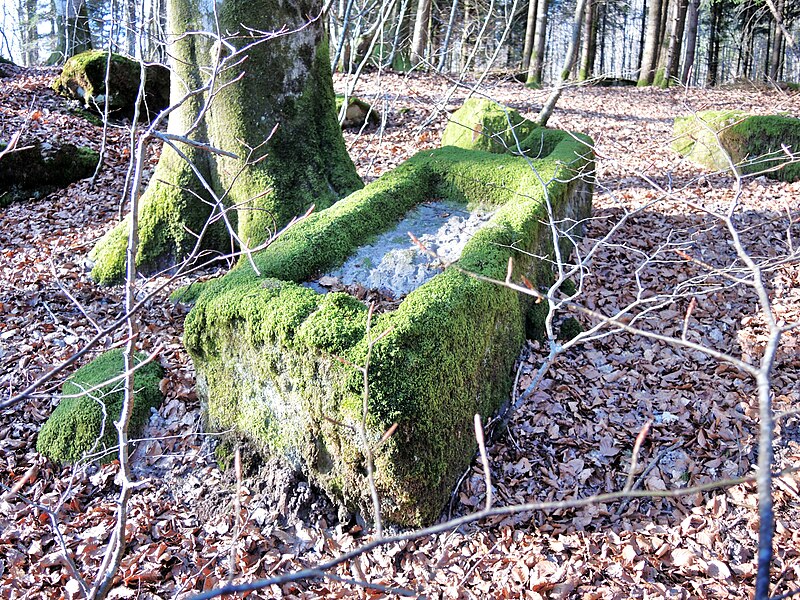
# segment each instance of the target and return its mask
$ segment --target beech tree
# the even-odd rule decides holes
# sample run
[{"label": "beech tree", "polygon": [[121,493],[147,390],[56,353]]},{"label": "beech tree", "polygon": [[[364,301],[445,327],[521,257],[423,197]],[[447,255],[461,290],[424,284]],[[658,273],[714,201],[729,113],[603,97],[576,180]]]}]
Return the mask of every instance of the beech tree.
[{"label": "beech tree", "polygon": [[546,42],[548,12],[549,4],[548,0],[537,0],[536,17],[536,23],[531,57],[529,62],[529,66],[526,84],[536,86],[541,84]]},{"label": "beech tree", "polygon": [[653,81],[658,54],[660,25],[661,21],[661,0],[650,0],[648,7],[646,37],[645,35],[643,50],[638,79],[638,85],[650,85]]},{"label": "beech tree", "polygon": [[[288,3],[275,0],[225,0],[212,5],[196,0],[169,0],[168,5],[172,103],[178,107],[170,114],[164,148],[155,173],[141,200],[137,262],[143,271],[151,272],[175,265],[195,248],[229,253],[232,248],[231,235],[241,247],[254,246],[269,238],[274,231],[313,205],[324,208],[362,185],[346,150],[336,116],[328,48],[321,15],[323,5],[317,0],[304,0]],[[92,251],[94,279],[110,284],[123,277],[129,226],[128,219],[109,232]]]}]

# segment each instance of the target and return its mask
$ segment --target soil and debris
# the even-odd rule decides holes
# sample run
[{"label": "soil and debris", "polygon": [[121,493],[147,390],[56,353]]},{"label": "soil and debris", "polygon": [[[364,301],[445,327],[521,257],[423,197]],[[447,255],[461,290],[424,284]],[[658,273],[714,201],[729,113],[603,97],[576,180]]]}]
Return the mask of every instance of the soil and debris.
[{"label": "soil and debris", "polygon": [[[596,254],[579,288],[584,306],[608,314],[646,293],[672,299],[641,318],[655,332],[687,338],[756,362],[764,352],[766,327],[752,292],[707,277],[694,287],[699,265],[681,258],[676,249],[717,268],[739,267],[728,233],[707,209],[732,211],[747,248],[771,265],[765,273],[777,320],[790,324],[800,319],[800,273],[796,248],[800,185],[749,178],[738,188],[730,175],[705,173],[675,156],[669,148],[673,116],[695,109],[724,108],[800,114],[800,95],[748,87],[707,90],[661,90],[581,87],[565,93],[550,124],[593,135],[598,153],[595,209],[580,251],[588,252],[623,215],[640,208]],[[638,336],[616,333],[596,336],[564,354],[487,450],[496,504],[569,499],[622,489],[627,479],[634,442],[648,420],[653,422],[639,452],[636,486],[655,492],[752,474],[757,449],[758,409],[753,381],[731,365]],[[356,578],[434,598],[744,598],[753,592],[757,525],[755,485],[747,483],[669,499],[654,497],[503,517],[417,540],[380,547],[333,570],[340,579]],[[179,341],[186,309],[159,294],[141,312],[140,348],[157,354],[168,373],[160,386],[168,398],[152,417],[133,458],[139,485],[131,501],[127,552],[110,598],[184,598],[229,581],[243,582],[312,566],[371,540],[371,530],[338,515],[292,474],[246,475],[240,483],[219,468],[213,452],[214,436],[202,432],[192,369]],[[85,180],[40,200],[0,210],[0,389],[4,399],[72,355],[122,310],[122,288],[99,288],[90,281],[83,260],[95,241],[116,222],[129,156],[127,123],[111,126],[105,164],[94,188]],[[36,433],[57,402],[58,379],[32,398],[0,413],[0,584],[5,598],[78,598],[81,594],[65,563],[48,514],[54,514],[68,549],[82,575],[92,580],[116,518],[116,464],[59,469],[35,453]],[[448,112],[435,112],[451,83],[434,76],[401,76],[366,74],[356,93],[388,116],[388,128],[345,135],[364,180],[371,180],[418,151],[437,145]],[[0,138],[7,139],[26,122],[29,133],[99,149],[100,129],[67,109],[48,87],[53,70],[12,68],[0,80]],[[773,376],[777,469],[800,466],[800,399],[797,328],[785,334]],[[795,475],[775,480],[774,595],[800,588],[800,483]],[[322,598],[363,594],[376,599],[393,595],[375,590],[360,592],[343,580],[318,579],[272,586],[257,597]],[[496,76],[486,80],[482,93],[534,117],[547,94]],[[469,514],[485,502],[485,477],[478,459],[455,492],[453,514]],[[531,341],[520,359],[519,391],[526,389],[548,349]],[[104,337],[97,352],[122,342],[126,333],[117,330]],[[162,280],[140,281],[141,292],[154,289]],[[151,170],[159,154],[154,145],[147,161]],[[456,107],[465,95],[459,91],[446,105]]]}]

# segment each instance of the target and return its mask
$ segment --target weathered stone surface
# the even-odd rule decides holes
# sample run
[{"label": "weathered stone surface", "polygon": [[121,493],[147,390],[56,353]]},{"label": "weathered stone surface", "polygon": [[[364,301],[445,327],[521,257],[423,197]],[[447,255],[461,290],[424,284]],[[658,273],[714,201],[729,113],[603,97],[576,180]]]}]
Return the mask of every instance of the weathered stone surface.
[{"label": "weathered stone surface", "polygon": [[[117,444],[117,432],[113,422],[119,418],[124,398],[122,382],[106,383],[124,372],[124,361],[121,348],[105,353],[75,372],[64,384],[62,390],[63,398],[41,429],[36,443],[37,451],[59,464],[74,463],[90,454],[104,462],[113,460],[118,453],[112,449]],[[163,371],[157,363],[151,362],[137,369],[135,377],[135,395],[133,413],[130,421],[129,436],[134,437],[139,434],[148,420],[151,407],[157,407],[163,399],[159,386]],[[142,362],[146,356],[139,354],[136,363]]]},{"label": "weathered stone surface", "polygon": [[741,111],[723,110],[719,111],[705,111],[675,119],[673,148],[680,154],[701,165],[714,170],[729,170],[732,162],[741,174],[762,174],[769,178],[791,182],[800,180],[800,162],[791,163],[787,150],[796,155],[800,152],[800,118],[776,115],[764,116],[750,115]]},{"label": "weathered stone surface", "polygon": [[[60,74],[52,84],[53,89],[63,96],[82,101],[87,108],[103,113],[106,93],[105,84],[108,53],[100,50],[91,50],[72,57],[66,62]],[[109,109],[112,115],[129,117],[133,116],[141,79],[140,63],[118,54],[112,54],[109,82],[110,91],[109,100]],[[169,105],[170,72],[164,65],[149,65],[146,69],[145,101],[141,108],[142,118],[146,119],[154,116]]]},{"label": "weathered stone surface", "polygon": [[[0,207],[4,207],[16,200],[35,199],[42,197],[60,187],[64,187],[73,182],[91,176],[99,159],[99,153],[89,148],[79,147],[69,144],[37,142],[17,142],[17,149],[0,156]],[[6,144],[0,141],[0,153],[6,148]]]},{"label": "weathered stone surface", "polygon": [[[449,147],[422,152],[367,187],[304,220],[255,257],[258,273],[245,263],[227,275],[206,285],[185,322],[185,341],[198,373],[198,390],[210,429],[232,430],[266,453],[281,455],[306,472],[310,479],[344,504],[371,514],[363,445],[358,430],[364,403],[363,374],[349,365],[364,365],[368,355],[367,306],[345,293],[321,294],[303,285],[318,274],[342,264],[358,248],[388,230],[412,208],[433,198],[494,209],[493,217],[469,240],[457,264],[465,270],[502,280],[513,256],[515,278],[523,275],[542,284],[551,281],[552,271],[531,255],[553,252],[546,218],[545,193],[565,227],[589,216],[593,155],[587,137],[537,128],[512,113],[511,119],[530,132],[519,147],[534,149],[529,157]],[[472,425],[475,412],[487,418],[508,401],[513,380],[512,368],[524,339],[531,298],[449,268],[409,294],[396,309],[372,317],[371,337],[387,332],[372,348],[369,365],[367,437],[375,452],[376,482],[386,519],[407,526],[435,521],[459,474],[468,466],[476,446]],[[395,423],[397,428],[388,441],[378,442]],[[456,115],[454,122],[467,123],[467,115]]]}]

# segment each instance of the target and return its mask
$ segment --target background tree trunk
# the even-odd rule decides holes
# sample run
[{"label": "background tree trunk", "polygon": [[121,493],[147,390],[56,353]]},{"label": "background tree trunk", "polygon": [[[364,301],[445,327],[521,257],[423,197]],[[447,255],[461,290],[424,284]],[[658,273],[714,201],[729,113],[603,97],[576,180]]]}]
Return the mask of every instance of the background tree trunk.
[{"label": "background tree trunk", "polygon": [[596,0],[588,0],[587,5],[584,10],[583,35],[580,66],[578,73],[578,81],[584,81],[592,77],[594,67],[596,51],[597,27],[597,13],[598,5]]},{"label": "background tree trunk", "polygon": [[660,42],[658,34],[660,30],[661,7],[662,3],[661,0],[652,0],[649,6],[647,22],[647,30],[638,81],[638,85],[649,85],[652,83],[658,55],[659,42]]},{"label": "background tree trunk", "polygon": [[720,27],[722,19],[722,4],[718,0],[711,3],[710,14],[710,21],[708,41],[707,61],[708,69],[706,79],[706,84],[710,86],[716,85],[718,80],[719,60],[720,38],[721,36]]},{"label": "background tree trunk", "polygon": [[415,21],[411,49],[411,62],[413,67],[418,67],[424,64],[426,60],[426,53],[429,37],[429,26],[431,11],[432,0],[419,0]]},{"label": "background tree trunk", "polygon": [[689,84],[689,78],[693,69],[696,51],[697,43],[699,8],[699,0],[690,0],[687,12],[685,54],[683,64],[683,69],[681,75],[681,82],[684,86]]},{"label": "background tree trunk", "polygon": [[[216,79],[216,96],[206,113],[200,112],[206,97],[194,96],[170,117],[169,132],[184,136],[195,121],[199,126],[190,133],[193,139],[237,155],[238,159],[205,152],[184,143],[178,149],[190,159],[196,170],[166,146],[143,200],[140,216],[141,247],[136,261],[148,272],[179,262],[197,242],[194,234],[199,233],[212,210],[219,212],[220,208],[207,205],[214,199],[197,175],[202,176],[227,206],[236,206],[239,239],[254,247],[293,217],[304,213],[312,203],[321,210],[362,185],[346,150],[336,116],[328,49],[320,17],[321,3],[317,0],[287,3],[276,0],[226,0],[216,5],[222,31],[240,32],[227,40],[248,57],[241,63],[242,78],[234,82],[240,70],[229,68]],[[185,31],[197,31],[212,27],[213,15],[202,12],[203,0],[170,0],[168,7],[173,61],[172,98],[174,102],[190,89],[200,89],[218,46],[208,36],[182,35]],[[124,272],[124,248],[128,225],[122,222],[98,243],[92,253],[95,264],[92,274],[97,281],[108,283],[118,280]],[[201,240],[201,247],[231,252],[231,240],[219,224]],[[286,26],[290,33],[268,39],[253,37],[243,26],[260,31],[277,31]]]},{"label": "background tree trunk", "polygon": [[449,17],[448,23],[439,56],[437,67],[438,72],[444,72],[446,63],[448,58],[448,53],[450,46],[450,42],[454,28],[458,7],[458,0],[452,0],[452,4]]},{"label": "background tree trunk", "polygon": [[663,56],[660,60],[660,66],[658,71],[655,76],[654,83],[660,87],[667,88],[671,83],[673,78],[677,75],[681,46],[685,24],[688,5],[688,0],[677,0],[672,3],[672,7],[670,23],[668,29],[669,37],[662,46]]},{"label": "background tree trunk", "polygon": [[537,0],[529,0],[528,5],[524,43],[521,68],[526,74],[530,66],[530,62],[533,49],[536,27],[537,5]]},{"label": "background tree trunk", "polygon": [[541,85],[546,42],[548,13],[549,4],[548,0],[537,0],[535,37],[534,42],[533,51],[529,67],[527,79],[527,84],[535,86]]},{"label": "background tree trunk", "polygon": [[588,0],[577,0],[571,35],[563,67],[559,78],[551,93],[540,112],[537,121],[542,127],[546,126],[548,121],[563,90],[575,63],[577,56],[584,11]]},{"label": "background tree trunk", "polygon": [[[773,40],[771,50],[769,54],[769,65],[768,76],[771,81],[777,81],[779,78],[779,73],[783,55],[783,46],[782,42],[783,38],[782,32],[779,26],[780,20],[776,17],[771,24],[771,28],[773,32]],[[778,15],[782,17],[784,10],[784,0],[775,0],[775,7]]]}]

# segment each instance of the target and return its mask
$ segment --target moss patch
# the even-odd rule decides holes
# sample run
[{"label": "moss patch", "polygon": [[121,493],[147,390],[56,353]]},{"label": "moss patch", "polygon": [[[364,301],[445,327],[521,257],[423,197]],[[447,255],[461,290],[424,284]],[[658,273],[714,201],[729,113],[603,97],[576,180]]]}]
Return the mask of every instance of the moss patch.
[{"label": "moss patch", "polygon": [[[381,120],[380,114],[367,102],[357,97],[353,96],[349,98],[344,120],[342,123],[342,128],[361,128],[367,123],[371,125],[376,125],[380,124]],[[342,106],[344,103],[344,95],[336,94],[336,109],[337,115],[341,113]]]},{"label": "moss patch", "polygon": [[[551,253],[544,201],[548,195],[557,215],[579,219],[588,216],[590,186],[579,175],[592,172],[592,155],[585,138],[577,139],[566,132],[536,131],[551,142],[549,155],[537,159],[451,147],[422,152],[364,189],[301,222],[256,257],[259,276],[245,262],[229,274],[205,285],[185,323],[185,343],[197,368],[200,393],[210,427],[220,429],[235,428],[266,452],[280,453],[303,467],[313,481],[351,507],[370,512],[361,445],[351,426],[360,421],[362,398],[361,373],[344,363],[363,364],[367,350],[365,305],[344,294],[321,295],[299,284],[340,263],[374,235],[389,229],[416,204],[439,196],[470,205],[496,205],[497,212],[466,246],[458,265],[468,270],[502,280],[510,257],[515,259],[516,276],[523,274],[541,280],[552,276],[528,252]],[[375,346],[370,371],[369,437],[375,442],[395,422],[398,430],[376,455],[376,477],[386,519],[408,526],[434,521],[459,474],[468,466],[476,446],[471,422],[476,412],[488,417],[507,401],[512,383],[512,367],[523,341],[530,298],[449,269],[408,295],[397,309],[374,317],[373,332],[391,331]],[[532,134],[536,126],[518,120],[519,128]]]},{"label": "moss patch", "polygon": [[[55,146],[45,143],[36,142],[32,144],[20,143],[24,149],[11,152],[0,158],[0,207],[6,206],[15,200],[36,199],[43,197],[56,189],[92,175],[99,159],[99,154],[90,148],[74,146],[70,144]],[[0,142],[0,152],[6,147],[5,143]]]},{"label": "moss patch", "polygon": [[[37,451],[59,464],[74,463],[82,459],[85,453],[101,454],[106,449],[114,448],[118,441],[114,421],[119,418],[124,398],[122,382],[111,383],[91,392],[85,392],[125,372],[122,350],[118,349],[103,354],[77,371],[63,384],[62,391],[64,397],[40,430],[36,445]],[[136,370],[134,383],[136,391],[129,431],[130,436],[139,435],[149,418],[150,408],[158,407],[163,399],[159,385],[164,370],[157,364],[151,362]],[[112,451],[102,456],[101,461],[107,462],[117,457],[117,452]],[[137,363],[147,358],[139,353],[136,358]]]},{"label": "moss patch", "polygon": [[800,163],[787,164],[787,156],[781,146],[785,146],[795,153],[800,152],[800,119],[786,116],[755,116],[739,111],[707,111],[688,116],[675,119],[673,148],[680,154],[705,167],[716,170],[726,170],[730,168],[728,156],[742,174],[762,173],[767,177],[790,182],[800,180]]},{"label": "moss patch", "polygon": [[[90,50],[74,56],[67,60],[60,74],[52,83],[52,88],[61,95],[82,101],[87,108],[103,112],[106,92],[105,84],[108,53],[101,50]],[[109,78],[110,93],[109,100],[109,108],[112,114],[129,117],[133,116],[141,78],[140,66],[138,62],[118,54],[112,54]],[[156,114],[169,105],[169,70],[161,65],[151,65],[146,67],[145,101],[142,107],[144,116]]]}]

